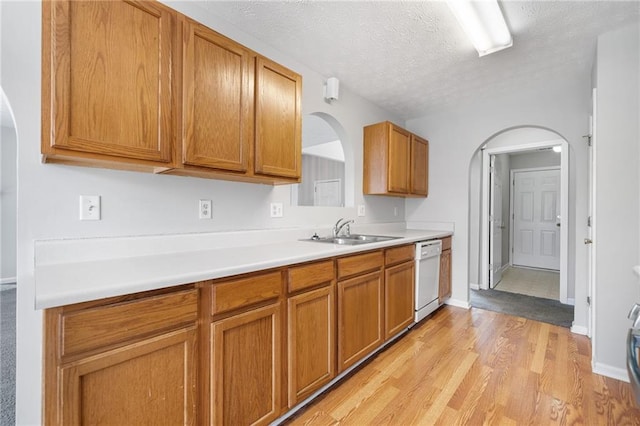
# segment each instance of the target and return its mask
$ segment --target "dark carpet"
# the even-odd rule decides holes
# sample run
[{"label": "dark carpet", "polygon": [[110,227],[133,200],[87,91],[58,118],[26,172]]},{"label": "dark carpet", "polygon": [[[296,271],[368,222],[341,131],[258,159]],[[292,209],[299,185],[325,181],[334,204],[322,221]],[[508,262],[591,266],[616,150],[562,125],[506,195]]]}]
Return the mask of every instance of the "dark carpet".
[{"label": "dark carpet", "polygon": [[470,290],[470,296],[471,306],[478,308],[512,315],[565,327],[570,329],[574,316],[574,307],[570,305],[566,305],[555,300],[547,299],[489,289],[490,290]]},{"label": "dark carpet", "polygon": [[0,291],[0,426],[11,426],[15,425],[15,371],[16,363],[15,347],[16,339],[16,290],[13,286],[8,290],[4,290]]}]

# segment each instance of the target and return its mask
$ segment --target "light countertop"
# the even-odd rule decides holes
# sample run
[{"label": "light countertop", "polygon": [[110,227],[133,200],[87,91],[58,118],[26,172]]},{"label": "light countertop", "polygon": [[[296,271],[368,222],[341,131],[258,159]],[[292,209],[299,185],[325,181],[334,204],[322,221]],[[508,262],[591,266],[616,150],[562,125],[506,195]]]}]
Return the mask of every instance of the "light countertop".
[{"label": "light countertop", "polygon": [[35,307],[40,309],[173,286],[273,268],[282,266],[442,237],[453,234],[449,231],[400,229],[380,229],[378,235],[400,237],[389,241],[350,246],[299,240],[309,236],[308,231],[262,231],[197,235],[142,237],[41,241],[36,242],[35,280],[36,284]]}]

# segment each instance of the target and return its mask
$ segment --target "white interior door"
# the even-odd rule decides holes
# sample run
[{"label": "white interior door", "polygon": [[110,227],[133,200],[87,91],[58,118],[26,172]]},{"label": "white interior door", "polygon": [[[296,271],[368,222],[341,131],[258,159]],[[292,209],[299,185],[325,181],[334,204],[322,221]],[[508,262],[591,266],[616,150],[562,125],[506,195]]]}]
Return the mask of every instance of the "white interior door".
[{"label": "white interior door", "polygon": [[490,186],[491,190],[490,197],[490,212],[489,216],[490,222],[489,261],[490,265],[489,270],[489,278],[490,288],[494,288],[500,281],[502,276],[502,235],[504,226],[502,214],[502,184],[501,162],[496,160],[495,155],[491,155],[490,160],[491,164],[490,175]]},{"label": "white interior door", "polygon": [[512,261],[514,265],[556,270],[560,270],[560,218],[559,214],[560,204],[560,168],[553,169],[522,171],[514,171],[513,251]]},{"label": "white interior door", "polygon": [[318,180],[314,182],[314,206],[342,206],[341,181],[340,179],[332,179],[330,180]]}]

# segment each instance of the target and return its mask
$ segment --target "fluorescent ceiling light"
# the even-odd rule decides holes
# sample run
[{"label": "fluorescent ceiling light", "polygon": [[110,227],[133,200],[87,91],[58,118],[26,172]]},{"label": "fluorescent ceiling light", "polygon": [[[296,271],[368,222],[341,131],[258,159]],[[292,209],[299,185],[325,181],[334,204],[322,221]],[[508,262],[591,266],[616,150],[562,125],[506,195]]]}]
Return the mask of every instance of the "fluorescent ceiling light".
[{"label": "fluorescent ceiling light", "polygon": [[447,0],[447,3],[476,49],[480,57],[513,46],[512,37],[507,26],[499,6],[496,0]]}]

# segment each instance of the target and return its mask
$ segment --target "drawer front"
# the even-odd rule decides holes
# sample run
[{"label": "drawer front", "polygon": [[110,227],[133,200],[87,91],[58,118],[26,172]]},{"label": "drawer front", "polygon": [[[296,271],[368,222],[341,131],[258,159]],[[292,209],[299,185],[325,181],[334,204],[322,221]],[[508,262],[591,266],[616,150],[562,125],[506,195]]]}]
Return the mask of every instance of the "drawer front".
[{"label": "drawer front", "polygon": [[212,289],[211,310],[212,315],[219,314],[273,299],[278,298],[282,292],[282,276],[280,270],[268,273],[262,274],[220,283],[221,284],[214,284]]},{"label": "drawer front", "polygon": [[330,283],[335,277],[333,260],[328,260],[307,265],[289,268],[288,273],[288,292],[293,292],[325,283]]},{"label": "drawer front", "polygon": [[392,248],[385,251],[385,265],[391,265],[407,261],[414,259],[415,253],[415,244]]},{"label": "drawer front", "polygon": [[194,289],[188,290],[131,301],[96,307],[78,311],[63,312],[61,316],[62,340],[62,357],[144,337],[154,334],[158,334],[174,327],[197,321],[198,299],[198,291]]},{"label": "drawer front", "polygon": [[339,279],[361,273],[381,268],[384,260],[382,251],[377,251],[369,253],[340,258],[337,261],[338,277]]},{"label": "drawer front", "polygon": [[451,236],[442,239],[442,248],[443,252],[445,250],[451,249]]}]

